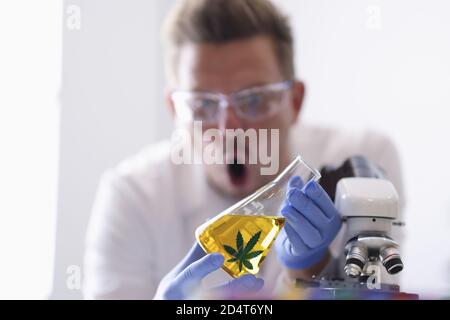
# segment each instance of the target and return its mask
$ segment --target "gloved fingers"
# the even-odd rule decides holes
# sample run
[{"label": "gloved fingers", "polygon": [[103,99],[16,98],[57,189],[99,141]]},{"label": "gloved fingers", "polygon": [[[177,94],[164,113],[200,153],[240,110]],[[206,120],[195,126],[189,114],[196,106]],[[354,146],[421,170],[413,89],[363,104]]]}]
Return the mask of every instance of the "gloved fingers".
[{"label": "gloved fingers", "polygon": [[281,213],[286,219],[288,224],[291,226],[309,248],[314,248],[322,244],[322,238],[321,234],[318,229],[311,224],[304,216],[293,207],[289,205],[287,205],[282,208]]},{"label": "gloved fingers", "polygon": [[229,295],[237,295],[245,293],[253,293],[257,292],[263,288],[264,284],[264,279],[257,278],[253,275],[249,274],[245,274],[238,278],[232,280],[225,284],[216,287],[210,290],[214,293]]},{"label": "gloved fingers", "polygon": [[335,207],[332,201],[328,195],[322,187],[315,181],[310,181],[305,188],[305,193],[322,211],[329,219],[335,218],[336,214],[339,215],[339,213]]},{"label": "gloved fingers", "polygon": [[200,246],[197,241],[196,241],[191,248],[184,258],[178,263],[171,273],[173,272],[174,275],[177,275],[191,264],[196,261],[205,256],[205,252],[204,251]]},{"label": "gloved fingers", "polygon": [[288,189],[293,188],[297,188],[301,189],[304,185],[304,183],[300,176],[294,176],[289,180],[288,185]]},{"label": "gloved fingers", "polygon": [[287,253],[292,256],[299,256],[306,252],[310,250],[308,246],[304,243],[302,239],[296,232],[289,224],[286,224],[283,231],[285,232],[287,237],[284,239],[282,239],[282,246]]},{"label": "gloved fingers", "polygon": [[188,253],[186,257],[190,258],[190,260],[196,261],[205,256],[206,254],[197,241],[195,241],[195,242]]},{"label": "gloved fingers", "polygon": [[307,219],[314,226],[321,231],[328,225],[329,219],[321,209],[307,196],[299,189],[293,188],[288,191],[287,199],[289,204],[293,207]]},{"label": "gloved fingers", "polygon": [[174,282],[179,285],[187,282],[191,283],[199,283],[205,276],[221,267],[224,261],[224,257],[219,253],[212,253],[214,254],[209,254],[187,266],[184,270],[179,273]]}]

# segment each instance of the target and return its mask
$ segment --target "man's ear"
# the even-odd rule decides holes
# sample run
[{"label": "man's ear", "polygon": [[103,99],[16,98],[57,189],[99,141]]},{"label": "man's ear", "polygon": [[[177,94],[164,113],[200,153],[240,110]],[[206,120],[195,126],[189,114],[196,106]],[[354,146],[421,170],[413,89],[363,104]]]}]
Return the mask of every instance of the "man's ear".
[{"label": "man's ear", "polygon": [[293,84],[292,91],[292,104],[294,113],[293,122],[294,124],[297,120],[299,115],[302,108],[304,96],[305,94],[305,88],[304,83],[298,80],[295,80]]},{"label": "man's ear", "polygon": [[173,90],[169,87],[166,87],[164,91],[164,94],[166,105],[172,118],[172,120],[175,120],[176,116],[176,113],[173,100],[171,96]]}]

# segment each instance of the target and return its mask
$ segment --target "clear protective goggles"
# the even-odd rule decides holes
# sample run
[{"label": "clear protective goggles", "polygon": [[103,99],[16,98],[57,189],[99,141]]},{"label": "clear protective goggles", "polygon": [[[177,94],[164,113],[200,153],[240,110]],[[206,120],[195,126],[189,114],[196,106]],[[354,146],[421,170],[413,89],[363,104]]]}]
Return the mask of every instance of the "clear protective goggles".
[{"label": "clear protective goggles", "polygon": [[174,91],[171,96],[173,101],[176,114],[179,119],[183,121],[201,121],[208,124],[217,123],[222,113],[227,107],[231,106],[240,120],[259,120],[267,118],[278,112],[281,108],[283,98],[285,93],[292,87],[293,81],[289,80],[250,88],[229,94],[207,92],[193,91]]}]

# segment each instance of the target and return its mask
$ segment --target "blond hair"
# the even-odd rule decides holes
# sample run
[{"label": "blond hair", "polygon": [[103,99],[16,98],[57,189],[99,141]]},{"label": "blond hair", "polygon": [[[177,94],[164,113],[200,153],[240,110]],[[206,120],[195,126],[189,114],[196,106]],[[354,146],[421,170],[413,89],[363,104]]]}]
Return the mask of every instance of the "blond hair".
[{"label": "blond hair", "polygon": [[234,40],[238,40],[260,35],[268,36],[272,40],[276,56],[282,73],[286,79],[293,79],[295,75],[292,32],[288,20],[270,0],[180,0],[167,17],[163,29],[163,44],[165,51],[166,74],[171,83],[176,84],[179,53],[181,47],[188,43],[207,43],[220,44]]}]

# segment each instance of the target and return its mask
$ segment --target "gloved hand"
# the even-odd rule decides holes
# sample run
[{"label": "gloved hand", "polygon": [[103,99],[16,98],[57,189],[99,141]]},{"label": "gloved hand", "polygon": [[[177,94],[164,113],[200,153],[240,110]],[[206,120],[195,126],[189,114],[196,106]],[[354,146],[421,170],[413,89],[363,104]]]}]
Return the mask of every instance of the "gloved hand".
[{"label": "gloved hand", "polygon": [[315,181],[309,182],[304,189],[301,177],[295,176],[289,182],[286,199],[280,214],[286,218],[286,223],[276,242],[276,248],[278,253],[278,257],[285,266],[291,269],[305,269],[310,267],[319,262],[325,255],[331,242],[333,241],[341,227],[341,217],[330,198],[321,186]]},{"label": "gloved hand", "polygon": [[[184,259],[171,271],[163,278],[159,285],[154,299],[164,299],[175,300],[190,299],[195,292],[201,288],[201,282],[204,277],[221,267],[224,261],[224,257],[219,253],[215,253],[206,255],[199,245],[196,242]],[[238,295],[242,293],[248,294],[259,291],[263,287],[264,281],[250,274],[246,274],[223,285],[210,289],[212,296],[223,295]]]}]

